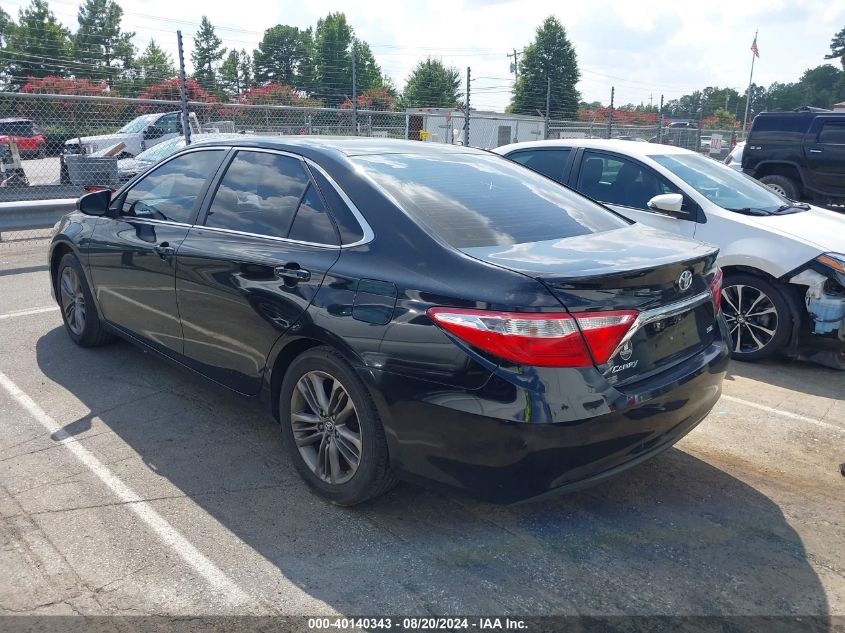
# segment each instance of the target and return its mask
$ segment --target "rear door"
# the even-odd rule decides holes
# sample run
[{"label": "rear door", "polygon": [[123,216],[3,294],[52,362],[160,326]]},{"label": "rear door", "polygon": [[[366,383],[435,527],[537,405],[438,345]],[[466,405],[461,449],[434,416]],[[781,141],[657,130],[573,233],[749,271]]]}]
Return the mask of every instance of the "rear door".
[{"label": "rear door", "polygon": [[267,357],[275,341],[301,317],[317,292],[328,270],[340,254],[338,232],[304,161],[294,155],[268,150],[239,149],[235,152],[218,182],[209,192],[205,216],[187,234],[178,254],[176,286],[187,360],[197,369],[211,378],[242,393],[254,394],[259,391]]},{"label": "rear door", "polygon": [[808,134],[805,144],[806,159],[809,169],[806,176],[811,180],[814,188],[827,193],[840,195],[845,194],[845,117],[817,117]]},{"label": "rear door", "polygon": [[533,148],[531,149],[517,150],[507,155],[508,158],[548,177],[563,184],[566,177],[568,164],[573,151],[569,148]]},{"label": "rear door", "polygon": [[695,236],[697,209],[694,202],[685,196],[684,210],[677,215],[654,211],[648,208],[648,201],[657,195],[682,192],[660,174],[635,159],[612,153],[589,149],[584,149],[570,179],[570,184],[579,192],[603,203],[630,219],[658,229],[690,237]]}]

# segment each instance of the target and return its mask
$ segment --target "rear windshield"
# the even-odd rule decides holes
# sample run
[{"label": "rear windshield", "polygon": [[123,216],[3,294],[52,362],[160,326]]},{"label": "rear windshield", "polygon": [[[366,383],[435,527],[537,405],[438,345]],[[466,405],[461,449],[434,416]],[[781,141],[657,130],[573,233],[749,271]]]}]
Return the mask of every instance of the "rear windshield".
[{"label": "rear windshield", "polygon": [[628,225],[627,221],[576,193],[528,169],[499,156],[461,153],[434,156],[393,154],[353,157],[353,161],[397,202],[403,210],[441,240],[457,248],[465,248],[515,244],[564,238],[611,230]]}]

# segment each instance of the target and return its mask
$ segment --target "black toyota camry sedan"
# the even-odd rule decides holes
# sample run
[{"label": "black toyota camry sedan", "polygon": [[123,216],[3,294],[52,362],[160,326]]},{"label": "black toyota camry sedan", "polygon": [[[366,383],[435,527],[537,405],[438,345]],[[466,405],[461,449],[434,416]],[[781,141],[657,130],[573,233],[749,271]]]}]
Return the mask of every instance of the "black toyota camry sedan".
[{"label": "black toyota camry sedan", "polygon": [[69,337],[80,346],[100,346],[116,335],[158,353],[241,395],[262,398],[280,426],[288,453],[309,487],[337,504],[352,505],[381,494],[400,478],[461,490],[495,502],[513,502],[598,481],[667,449],[703,419],[718,399],[728,358],[727,335],[719,305],[721,276],[714,248],[637,225],[562,186],[502,157],[469,148],[382,139],[245,138],[187,147],[114,192],[91,192],[57,225],[49,256],[52,283]]}]

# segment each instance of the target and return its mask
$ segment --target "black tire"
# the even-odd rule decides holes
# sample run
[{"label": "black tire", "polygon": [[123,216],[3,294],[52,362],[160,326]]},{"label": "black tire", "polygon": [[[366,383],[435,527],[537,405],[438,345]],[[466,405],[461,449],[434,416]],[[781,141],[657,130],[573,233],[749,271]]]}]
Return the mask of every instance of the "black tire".
[{"label": "black tire", "polygon": [[786,176],[776,175],[768,175],[760,178],[760,182],[774,190],[778,193],[792,200],[798,200],[800,192],[800,187],[794,180]]},{"label": "black tire", "polygon": [[761,277],[745,273],[727,274],[723,280],[722,299],[722,310],[727,322],[731,337],[732,358],[741,361],[756,361],[771,357],[784,347],[790,340],[793,327],[793,315],[784,292],[775,284]]},{"label": "black tire", "polygon": [[[82,347],[95,347],[103,345],[112,340],[112,335],[105,330],[97,310],[81,264],[75,255],[67,252],[62,258],[59,264],[56,280],[56,293],[66,330],[72,341]],[[81,303],[81,320],[77,307]],[[76,285],[70,280],[77,280]]]},{"label": "black tire", "polygon": [[[387,444],[383,428],[370,393],[350,365],[335,351],[326,347],[316,347],[306,351],[292,361],[286,372],[280,389],[279,402],[280,423],[285,446],[300,475],[314,492],[335,504],[343,506],[356,505],[383,494],[395,485],[396,479],[390,468]],[[295,434],[291,408],[301,402],[307,407],[308,400],[296,385],[314,374],[326,375],[326,386],[323,395],[334,400],[327,391],[334,383],[329,383],[328,377],[338,382],[350,399],[354,410],[334,431],[334,441],[329,435],[333,432],[324,426],[304,431],[301,424]],[[349,480],[333,483],[318,475],[319,465],[307,462],[303,451],[312,451],[315,462],[320,460],[319,454],[328,455],[332,442],[343,450],[334,449],[336,458],[344,459],[344,452],[351,444],[337,437],[340,426],[357,427],[361,447],[358,452],[359,461],[353,472],[351,468],[343,473],[349,476]],[[301,450],[297,443],[297,436],[301,442],[310,441]],[[322,420],[329,420],[319,414],[311,417]],[[342,460],[343,465],[350,466],[351,462]],[[311,440],[321,433],[317,441]],[[311,414],[300,412],[299,416]]]}]

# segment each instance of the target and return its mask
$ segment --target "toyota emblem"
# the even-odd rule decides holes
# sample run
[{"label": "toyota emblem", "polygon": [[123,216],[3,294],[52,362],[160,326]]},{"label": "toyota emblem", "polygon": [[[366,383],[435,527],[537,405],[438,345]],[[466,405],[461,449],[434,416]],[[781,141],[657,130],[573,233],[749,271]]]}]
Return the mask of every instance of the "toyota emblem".
[{"label": "toyota emblem", "polygon": [[628,361],[631,357],[633,353],[633,349],[630,340],[626,341],[621,349],[619,354],[623,361]]},{"label": "toyota emblem", "polygon": [[681,273],[678,279],[678,287],[682,292],[687,290],[692,286],[693,275],[691,271],[688,269]]}]

